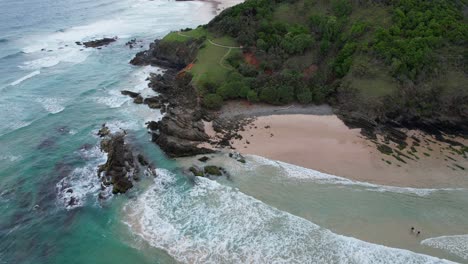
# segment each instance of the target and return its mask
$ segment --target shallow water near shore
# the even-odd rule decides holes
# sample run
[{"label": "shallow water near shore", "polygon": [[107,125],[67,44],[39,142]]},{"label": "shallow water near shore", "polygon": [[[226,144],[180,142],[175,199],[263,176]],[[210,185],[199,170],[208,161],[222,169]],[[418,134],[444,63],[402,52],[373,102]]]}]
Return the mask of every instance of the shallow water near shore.
[{"label": "shallow water near shore", "polygon": [[[318,182],[313,179],[293,179],[273,162],[249,156],[247,165],[242,165],[225,156],[219,156],[217,161],[231,171],[231,179],[221,178],[216,181],[196,179],[195,184],[184,176],[179,168],[184,162],[167,159],[156,145],[150,143],[144,122],[161,118],[160,112],[132,103],[131,99],[120,94],[123,89],[153,94],[146,86],[146,76],[161,69],[149,67],[133,67],[127,63],[140,48],[130,49],[124,45],[126,41],[136,37],[145,48],[155,38],[161,37],[170,31],[205,23],[213,16],[210,3],[195,2],[98,0],[94,1],[9,1],[2,1],[0,31],[0,215],[0,263],[205,263],[251,262],[256,263],[287,262],[371,263],[378,260],[384,263],[439,263],[441,258],[459,262],[468,262],[455,241],[450,242],[451,251],[444,250],[444,242],[419,244],[423,239],[448,235],[466,234],[468,192],[464,190],[422,190],[389,189],[361,184]],[[145,178],[128,194],[115,196],[102,203],[97,198],[99,184],[95,167],[105,161],[105,155],[99,150],[96,132],[106,122],[112,130],[125,129],[132,144],[158,168],[158,178]],[[101,49],[81,49],[75,42],[104,37],[118,37],[117,42]],[[65,208],[63,186],[71,186],[80,199],[78,204],[69,210]],[[412,224],[424,231],[418,238],[407,233]],[[298,172],[306,177],[310,172]]]}]

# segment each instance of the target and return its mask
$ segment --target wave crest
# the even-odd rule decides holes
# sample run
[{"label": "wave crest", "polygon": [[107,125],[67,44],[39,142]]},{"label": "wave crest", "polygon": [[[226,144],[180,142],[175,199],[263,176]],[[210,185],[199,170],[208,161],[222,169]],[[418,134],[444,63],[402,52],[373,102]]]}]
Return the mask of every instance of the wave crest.
[{"label": "wave crest", "polygon": [[390,248],[335,234],[309,221],[271,207],[230,187],[223,186],[214,181],[197,177],[195,186],[188,183],[182,184],[175,175],[164,170],[158,170],[158,175],[153,186],[136,200],[128,202],[124,209],[126,223],[132,231],[155,247],[165,250],[177,260],[186,263],[449,263],[448,261],[399,249]]}]

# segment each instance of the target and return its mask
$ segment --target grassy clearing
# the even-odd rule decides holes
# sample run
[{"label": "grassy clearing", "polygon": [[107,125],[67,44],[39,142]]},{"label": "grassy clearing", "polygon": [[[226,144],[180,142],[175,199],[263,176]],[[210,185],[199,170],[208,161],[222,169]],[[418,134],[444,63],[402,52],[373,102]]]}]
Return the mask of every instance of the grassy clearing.
[{"label": "grassy clearing", "polygon": [[192,38],[197,39],[198,39],[204,36],[207,36],[207,30],[201,27],[199,27],[199,28],[188,31],[182,32],[172,32],[167,35],[163,38],[163,41],[172,42],[184,42]]},{"label": "grassy clearing", "polygon": [[[221,83],[225,79],[226,75],[230,70],[220,65],[220,62],[222,62],[227,58],[223,58],[229,50],[229,49],[212,45],[206,41],[203,46],[199,51],[194,65],[190,71],[193,74],[194,78],[195,85],[206,82]],[[232,50],[229,55],[232,56]],[[228,64],[224,63],[222,64],[226,66]]]},{"label": "grassy clearing", "polygon": [[231,71],[231,67],[224,61],[229,57],[241,50],[221,47],[211,44],[209,40],[217,44],[227,46],[237,47],[238,45],[234,39],[227,36],[219,37],[215,37],[202,27],[197,27],[199,28],[187,31],[172,32],[164,37],[162,41],[175,42],[184,42],[190,39],[199,39],[203,37],[207,38],[201,46],[198,52],[197,57],[192,68],[188,71],[194,75],[194,81],[195,85],[209,81],[209,82],[220,83],[225,79],[227,73]]}]

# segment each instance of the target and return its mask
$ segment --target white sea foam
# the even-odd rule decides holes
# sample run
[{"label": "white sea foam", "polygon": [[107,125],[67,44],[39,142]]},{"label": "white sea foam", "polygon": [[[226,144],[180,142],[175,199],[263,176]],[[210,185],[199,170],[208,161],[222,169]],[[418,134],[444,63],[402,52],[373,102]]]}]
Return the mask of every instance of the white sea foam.
[{"label": "white sea foam", "polygon": [[468,234],[463,235],[443,236],[438,237],[430,238],[421,241],[421,244],[427,246],[444,250],[460,257],[464,259],[468,260]]},{"label": "white sea foam", "polygon": [[62,105],[67,101],[65,99],[61,98],[55,98],[43,97],[39,97],[41,98],[36,98],[36,102],[40,103],[43,108],[48,112],[54,114],[56,114],[64,110],[66,108]]},{"label": "white sea foam", "polygon": [[302,167],[284,162],[272,160],[260,156],[248,155],[253,162],[249,166],[272,166],[283,170],[285,176],[291,178],[299,180],[312,181],[319,183],[328,184],[350,185],[363,187],[370,191],[404,193],[412,194],[420,196],[426,196],[439,191],[445,191],[466,190],[462,188],[421,188],[401,187],[381,185],[347,179],[347,178],[337,176]]},{"label": "white sea foam", "polygon": [[121,95],[118,95],[110,93],[109,96],[97,97],[93,99],[99,104],[103,104],[109,107],[110,108],[118,108],[125,104],[125,103],[130,101],[132,99],[129,97],[125,97]]},{"label": "white sea foam", "polygon": [[118,120],[114,120],[106,123],[106,125],[112,133],[121,132],[128,130],[136,130],[140,128],[139,124],[137,121],[133,120],[125,121]]},{"label": "white sea foam", "polygon": [[[74,43],[77,42],[82,42],[94,39],[106,37],[117,37],[121,39],[144,35],[161,37],[170,30],[175,30],[190,26],[207,23],[210,18],[209,14],[211,6],[209,3],[191,2],[153,1],[141,0],[134,0],[132,1],[121,1],[117,4],[122,5],[121,11],[107,15],[105,19],[100,20],[47,34],[40,34],[33,36],[29,36],[20,41],[26,45],[21,49],[32,59],[19,67],[26,69],[38,69],[56,66],[61,62],[80,63],[87,59],[89,55],[97,50],[92,49],[88,49]],[[193,17],[193,12],[207,13],[207,16]],[[123,45],[123,42],[118,41],[115,45]]]},{"label": "white sea foam", "polygon": [[130,79],[130,84],[134,87],[132,91],[140,93],[143,97],[146,97],[155,96],[159,94],[155,92],[150,88],[148,86],[149,82],[148,78],[151,73],[159,74],[164,72],[161,68],[152,66],[146,66],[144,67],[143,67],[139,70],[135,71],[131,80]]},{"label": "white sea foam", "polygon": [[83,206],[85,203],[87,196],[92,195],[96,196],[100,188],[101,183],[97,175],[97,169],[98,165],[105,163],[107,156],[104,152],[102,152],[98,146],[92,148],[87,150],[81,150],[80,154],[87,162],[85,166],[74,169],[71,173],[61,180],[56,184],[57,194],[57,200],[60,205],[67,209],[71,209]]},{"label": "white sea foam", "polygon": [[214,181],[196,177],[196,185],[176,183],[176,176],[168,171],[158,169],[158,175],[153,186],[135,200],[129,201],[124,208],[125,222],[133,232],[155,247],[165,250],[178,261],[185,263],[410,263],[449,263],[449,261],[415,253],[405,250],[386,247],[335,234],[309,221],[271,207],[230,187],[223,186]]},{"label": "white sea foam", "polygon": [[8,155],[1,155],[0,157],[0,161],[4,161],[4,160],[8,161],[13,162],[20,160],[22,160],[22,156],[20,155],[10,155],[6,154]]},{"label": "white sea foam", "polygon": [[36,70],[37,71],[32,72],[29,74],[15,81],[10,84],[11,86],[15,86],[19,84],[28,79],[40,74],[40,71]]}]

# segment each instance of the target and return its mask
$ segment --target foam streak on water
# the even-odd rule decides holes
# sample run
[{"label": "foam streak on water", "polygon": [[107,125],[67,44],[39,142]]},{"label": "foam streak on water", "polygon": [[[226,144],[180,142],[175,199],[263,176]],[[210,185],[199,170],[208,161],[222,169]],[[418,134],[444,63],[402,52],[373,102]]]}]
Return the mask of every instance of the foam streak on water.
[{"label": "foam streak on water", "polygon": [[159,170],[154,186],[134,201],[130,201],[124,208],[125,220],[131,230],[155,247],[163,249],[179,261],[186,263],[406,263],[450,263],[449,261],[414,253],[410,251],[386,247],[335,234],[306,220],[271,207],[232,188],[224,186],[204,178],[196,178],[196,186],[191,186],[188,182],[184,185],[179,182],[175,184],[176,176],[164,170]]},{"label": "foam streak on water", "polygon": [[15,86],[28,79],[40,74],[40,71],[36,70],[37,71],[32,72],[29,74],[15,81],[10,84],[11,86]]},{"label": "foam streak on water", "polygon": [[468,260],[468,234],[464,234],[466,235],[462,235],[444,236],[431,238],[421,241],[421,244],[431,247],[441,249],[456,255],[464,259]]},{"label": "foam streak on water", "polygon": [[254,162],[249,165],[252,166],[272,166],[283,170],[286,177],[306,181],[313,181],[318,183],[360,186],[365,188],[369,191],[386,192],[403,193],[414,194],[420,196],[426,196],[438,191],[447,191],[466,190],[462,188],[441,188],[437,189],[421,188],[401,187],[381,185],[352,180],[334,175],[329,174],[306,168],[284,162],[267,159],[261,156],[249,155],[247,156]]}]

